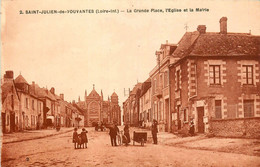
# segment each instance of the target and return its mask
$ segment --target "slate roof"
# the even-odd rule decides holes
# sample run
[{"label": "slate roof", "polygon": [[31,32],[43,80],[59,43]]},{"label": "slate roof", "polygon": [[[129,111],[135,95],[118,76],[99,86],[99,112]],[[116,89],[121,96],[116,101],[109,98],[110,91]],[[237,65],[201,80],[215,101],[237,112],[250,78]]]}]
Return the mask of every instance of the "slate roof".
[{"label": "slate roof", "polygon": [[142,85],[141,89],[141,93],[140,96],[144,95],[147,91],[150,87],[151,89],[151,80],[149,77]]},{"label": "slate roof", "polygon": [[260,36],[255,36],[245,33],[229,33],[225,34],[208,32],[201,34],[198,31],[194,32],[186,32],[178,44],[177,48],[172,55],[181,58],[189,55],[192,56],[260,56]]},{"label": "slate roof", "polygon": [[28,83],[22,75],[20,73],[19,77],[18,75],[14,81],[16,83],[24,83],[28,84]]},{"label": "slate roof", "polygon": [[[13,88],[15,88],[13,81],[11,82],[4,82],[1,86],[1,91],[2,97],[1,95],[2,103],[3,104],[9,93],[13,91]],[[13,92],[16,94],[17,94],[17,92]],[[19,98],[18,94],[17,97]]]},{"label": "slate roof", "polygon": [[35,85],[35,94],[39,97],[45,98],[46,97],[54,101],[57,99],[55,97],[48,89],[44,88],[40,88],[36,83]]},{"label": "slate roof", "polygon": [[140,89],[142,85],[142,83],[137,83],[131,92],[130,95],[135,95],[137,93],[138,89]]},{"label": "slate roof", "polygon": [[77,108],[78,113],[82,115],[84,115],[84,113],[85,111],[80,107],[76,104],[73,104],[73,108],[74,106],[76,110]]},{"label": "slate roof", "polygon": [[192,50],[191,55],[202,55],[206,56],[210,55],[229,56],[244,55],[253,56],[260,55],[260,36],[255,36],[243,34],[229,34],[225,35],[221,34],[213,33],[212,34],[208,34],[202,35],[198,38]]}]

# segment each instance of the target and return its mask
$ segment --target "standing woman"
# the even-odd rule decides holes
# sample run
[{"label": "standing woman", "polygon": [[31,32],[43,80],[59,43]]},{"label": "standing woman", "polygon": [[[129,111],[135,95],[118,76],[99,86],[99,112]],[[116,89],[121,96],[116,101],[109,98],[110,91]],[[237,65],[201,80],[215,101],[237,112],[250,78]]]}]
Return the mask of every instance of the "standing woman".
[{"label": "standing woman", "polygon": [[127,139],[126,144],[127,146],[130,142],[130,136],[129,127],[127,123],[124,128],[124,135],[125,135]]},{"label": "standing woman", "polygon": [[189,132],[193,137],[195,129],[194,124],[193,117],[190,122],[190,128]]}]

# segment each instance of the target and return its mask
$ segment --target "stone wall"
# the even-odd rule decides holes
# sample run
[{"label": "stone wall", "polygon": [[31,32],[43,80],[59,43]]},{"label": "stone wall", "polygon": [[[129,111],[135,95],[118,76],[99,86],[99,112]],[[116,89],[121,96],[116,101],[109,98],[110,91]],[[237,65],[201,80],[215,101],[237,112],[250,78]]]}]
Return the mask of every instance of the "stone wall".
[{"label": "stone wall", "polygon": [[210,125],[211,125],[210,132],[216,136],[229,137],[234,137],[253,138],[260,138],[260,117],[256,117],[252,118],[243,118],[229,119],[215,120],[211,120]]}]

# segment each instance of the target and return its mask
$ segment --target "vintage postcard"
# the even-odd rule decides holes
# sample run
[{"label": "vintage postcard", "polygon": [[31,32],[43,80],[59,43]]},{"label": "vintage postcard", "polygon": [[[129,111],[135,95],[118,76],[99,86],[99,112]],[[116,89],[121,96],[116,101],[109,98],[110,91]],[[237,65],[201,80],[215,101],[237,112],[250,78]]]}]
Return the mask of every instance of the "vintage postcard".
[{"label": "vintage postcard", "polygon": [[1,0],[1,156],[1,166],[117,166],[155,166],[194,167],[217,166],[260,166],[260,9],[260,2],[255,0],[232,0],[228,1],[206,0],[166,0],[162,1],[150,0],[130,0],[126,1],[110,0]]}]

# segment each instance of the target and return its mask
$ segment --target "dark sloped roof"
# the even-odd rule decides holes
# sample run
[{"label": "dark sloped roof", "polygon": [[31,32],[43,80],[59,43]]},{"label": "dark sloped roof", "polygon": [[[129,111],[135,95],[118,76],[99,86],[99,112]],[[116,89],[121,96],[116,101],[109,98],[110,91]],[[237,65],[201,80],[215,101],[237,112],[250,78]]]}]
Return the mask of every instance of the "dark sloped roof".
[{"label": "dark sloped roof", "polygon": [[21,75],[17,76],[14,82],[17,83],[24,83],[28,84],[24,77],[20,74]]},{"label": "dark sloped roof", "polygon": [[[1,87],[2,93],[1,91],[2,97],[1,96],[2,101],[2,105],[3,103],[7,97],[8,95],[8,93],[12,92],[15,87],[14,86],[13,80],[12,82],[6,82],[1,85]],[[15,93],[17,93],[16,91]]]},{"label": "dark sloped roof", "polygon": [[39,97],[45,98],[46,97],[50,99],[55,101],[56,99],[54,95],[52,95],[52,94],[49,90],[45,88],[40,88],[36,83],[35,86],[35,94]]},{"label": "dark sloped roof", "polygon": [[144,95],[147,91],[150,87],[151,89],[151,80],[149,80],[150,78],[149,79],[145,81],[142,85],[141,89],[141,93],[140,96]]},{"label": "dark sloped roof", "polygon": [[142,85],[142,83],[137,83],[131,92],[130,95],[135,95],[137,93],[138,89],[140,89]]},{"label": "dark sloped roof", "polygon": [[84,115],[84,111],[81,107],[76,104],[73,104],[74,107],[78,110],[81,115]]},{"label": "dark sloped roof", "polygon": [[259,55],[260,37],[260,36],[254,36],[247,34],[235,34],[229,33],[225,35],[226,34],[212,33],[208,33],[204,34],[201,34],[196,41],[192,47],[192,50],[190,54],[191,55],[212,56],[210,55],[216,56],[214,55],[223,56],[247,55],[254,56]]},{"label": "dark sloped roof", "polygon": [[180,41],[176,50],[174,51],[173,56],[181,58],[189,55],[194,56],[234,56],[241,55],[256,56],[260,56],[260,36],[254,36],[249,34],[243,33],[229,33],[225,34],[208,32],[203,34],[199,34],[196,30],[196,32],[186,32]]},{"label": "dark sloped roof", "polygon": [[195,31],[196,32],[186,32],[180,41],[179,40],[178,46],[174,52],[173,51],[173,56],[179,57],[183,57],[188,55],[190,51],[190,48],[199,36],[200,35],[199,32]]}]

